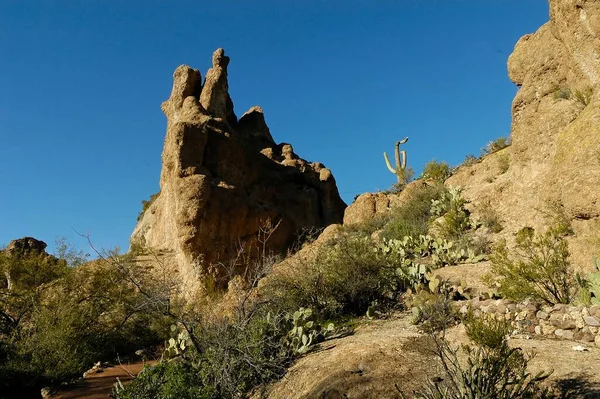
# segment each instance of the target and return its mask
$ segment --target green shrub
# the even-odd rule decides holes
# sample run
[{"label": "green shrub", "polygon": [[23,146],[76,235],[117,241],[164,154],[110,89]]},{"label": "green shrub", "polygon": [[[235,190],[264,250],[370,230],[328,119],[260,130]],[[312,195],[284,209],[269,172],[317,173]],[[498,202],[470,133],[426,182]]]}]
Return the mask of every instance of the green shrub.
[{"label": "green shrub", "polygon": [[205,386],[202,381],[201,377],[197,371],[191,364],[180,359],[176,359],[173,361],[163,361],[154,366],[148,366],[129,384],[125,388],[118,382],[114,392],[114,396],[119,399],[150,399],[154,398],[169,399],[208,399],[217,398],[215,388],[211,386]]},{"label": "green shrub", "polygon": [[0,375],[12,376],[0,382],[4,392],[19,391],[23,389],[39,389],[43,385],[59,383],[79,375],[99,360],[112,360],[118,354],[131,353],[143,346],[160,342],[162,336],[153,329],[160,317],[153,314],[143,303],[139,291],[130,284],[124,271],[107,261],[76,268],[69,268],[66,262],[47,255],[17,257],[0,254],[0,269],[10,274],[11,284],[0,288],[0,313],[2,319],[9,322],[0,324],[0,347],[5,348],[4,355],[0,352]]},{"label": "green shrub", "polygon": [[384,226],[383,236],[387,238],[394,238],[399,239],[408,236],[416,237],[427,234],[431,217],[431,202],[442,197],[446,191],[442,184],[441,185],[429,186],[417,189],[406,203],[392,210],[389,216],[389,222]]},{"label": "green shrub", "polygon": [[546,219],[548,224],[552,225],[553,230],[556,235],[565,236],[570,236],[574,234],[574,231],[571,225],[571,219],[560,200],[548,200],[544,209],[540,210]]},{"label": "green shrub", "polygon": [[453,306],[449,291],[446,290],[440,293],[433,293],[427,290],[421,290],[414,295],[412,301],[413,323],[417,324],[420,331],[429,334],[437,333],[445,330],[456,323],[458,319],[458,315]]},{"label": "green shrub", "polygon": [[355,235],[345,235],[324,245],[320,249],[316,259],[300,265],[291,273],[274,276],[270,279],[268,296],[282,308],[291,311],[300,307],[312,308],[324,317],[339,317],[345,315],[363,315],[371,303],[378,300],[383,303],[395,300],[395,295],[401,288],[401,279],[395,272],[395,268],[388,261],[384,255],[376,250],[369,237],[363,237]]},{"label": "green shrub", "polygon": [[152,204],[159,196],[160,195],[160,191],[156,193],[151,195],[148,200],[142,200],[142,209],[138,215],[137,218],[138,223],[142,218],[144,214],[147,210]]},{"label": "green shrub", "polygon": [[426,164],[424,168],[422,173],[421,178],[434,180],[437,182],[442,183],[448,178],[452,175],[451,169],[447,162],[437,162],[436,160],[432,160]]},{"label": "green shrub", "polygon": [[482,150],[482,154],[485,155],[491,154],[501,150],[505,148],[510,145],[510,139],[506,137],[501,137],[496,139],[489,142]]},{"label": "green shrub", "polygon": [[383,193],[388,194],[397,194],[403,191],[407,184],[413,180],[415,173],[414,169],[411,167],[407,167],[404,172],[402,182],[397,182],[392,185],[389,189],[383,191]]},{"label": "green shrub", "polygon": [[376,231],[383,229],[390,220],[391,215],[388,213],[384,214],[376,215],[375,216],[362,222],[343,226],[343,230],[348,233],[352,235],[363,236],[369,236]]},{"label": "green shrub", "polygon": [[526,227],[518,232],[516,238],[516,246],[513,257],[509,253],[506,242],[502,242],[495,248],[491,257],[493,273],[500,277],[496,281],[492,276],[487,277],[490,284],[500,284],[499,291],[503,297],[519,300],[530,297],[551,304],[563,303],[568,304],[575,298],[578,287],[576,276],[569,263],[569,257],[568,244],[559,230],[551,228],[543,234],[536,234],[533,228]]}]

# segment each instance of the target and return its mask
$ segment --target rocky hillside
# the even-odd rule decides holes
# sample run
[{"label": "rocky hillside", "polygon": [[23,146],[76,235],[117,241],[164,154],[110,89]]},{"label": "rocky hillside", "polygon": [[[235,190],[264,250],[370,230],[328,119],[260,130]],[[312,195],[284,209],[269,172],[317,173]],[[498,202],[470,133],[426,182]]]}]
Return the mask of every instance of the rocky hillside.
[{"label": "rocky hillside", "polygon": [[159,194],[142,216],[131,237],[132,244],[142,245],[157,250],[167,250],[174,254],[182,277],[193,284],[206,275],[226,279],[225,272],[219,265],[235,259],[241,249],[251,257],[262,251],[263,242],[267,236],[267,250],[283,254],[303,229],[318,228],[341,222],[346,204],[341,200],[332,172],[320,163],[306,161],[298,156],[289,144],[277,144],[272,138],[261,108],[253,107],[238,120],[228,91],[227,68],[230,60],[221,48],[213,54],[213,67],[207,72],[204,82],[199,71],[183,65],[176,69],[171,97],[161,105],[168,122],[163,154]]},{"label": "rocky hillside", "polygon": [[598,129],[600,118],[600,98],[597,86],[600,81],[600,64],[598,52],[600,45],[600,1],[550,0],[550,21],[533,34],[526,35],[520,39],[508,61],[508,75],[519,88],[512,105],[511,146],[487,157],[482,162],[460,168],[446,183],[463,187],[465,196],[469,199],[476,214],[486,202],[501,215],[505,229],[500,236],[508,237],[524,226],[539,228],[546,226],[556,217],[568,220],[574,229],[574,235],[570,242],[573,264],[581,269],[590,269],[592,257],[600,255],[600,189],[600,135]]},{"label": "rocky hillside", "polygon": [[[536,32],[520,39],[508,61],[508,72],[511,79],[519,88],[512,105],[511,144],[474,162],[466,162],[445,182],[446,186],[460,186],[475,219],[481,219],[491,208],[499,217],[503,228],[490,236],[495,241],[506,239],[510,246],[516,232],[528,225],[542,231],[554,223],[561,222],[571,226],[574,231],[568,236],[571,266],[584,271],[594,270],[592,260],[600,256],[600,137],[598,129],[600,118],[600,96],[597,89],[600,78],[600,1],[550,0],[550,20]],[[269,387],[269,397],[312,398],[333,397],[338,398],[399,397],[396,383],[410,391],[417,380],[438,376],[437,363],[431,358],[425,340],[407,320],[408,314],[397,319],[363,322],[354,336],[334,340],[323,345],[322,350],[300,359],[283,379]],[[475,301],[463,305],[484,313],[492,309],[508,320],[516,315],[519,333],[510,340],[511,346],[534,351],[536,355],[528,367],[531,372],[553,371],[550,380],[564,387],[567,397],[599,397],[600,387],[595,369],[600,355],[600,337],[596,318],[589,316],[599,308],[558,305],[540,310],[531,305],[509,304],[508,308],[517,306],[517,312],[506,308],[501,300]],[[377,215],[384,215],[407,199],[410,193],[405,191],[397,195],[364,193],[345,210],[344,226],[370,221]],[[485,287],[480,278],[490,270],[488,261],[475,264],[446,267],[434,271],[444,278],[466,282],[470,288]],[[294,257],[285,261],[276,272],[289,273],[316,256],[323,244],[341,229],[337,227],[328,229],[315,245],[304,249]],[[454,345],[468,343],[463,325],[449,330],[446,338]],[[415,182],[407,187],[407,191],[425,183]],[[575,316],[563,315],[569,311]]]}]

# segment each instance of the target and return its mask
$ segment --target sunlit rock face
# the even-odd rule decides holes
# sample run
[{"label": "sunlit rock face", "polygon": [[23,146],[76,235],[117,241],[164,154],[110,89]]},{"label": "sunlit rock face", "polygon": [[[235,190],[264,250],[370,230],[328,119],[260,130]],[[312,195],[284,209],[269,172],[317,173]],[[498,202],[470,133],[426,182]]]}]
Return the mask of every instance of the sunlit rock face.
[{"label": "sunlit rock face", "polygon": [[[600,256],[600,188],[600,91],[598,85],[600,81],[600,0],[550,0],[550,21],[533,34],[526,35],[520,39],[508,61],[508,76],[519,88],[512,105],[511,146],[489,157],[479,164],[462,168],[447,183],[463,186],[467,197],[472,200],[475,210],[478,203],[488,201],[501,213],[506,225],[503,233],[510,241],[513,233],[524,225],[542,229],[550,224],[557,213],[562,213],[565,219],[571,221],[576,235],[570,239],[571,261],[579,268],[586,269],[592,266],[591,258]],[[503,156],[508,158],[510,165],[506,173],[499,173],[497,165]]]},{"label": "sunlit rock face", "polygon": [[213,66],[207,73],[203,84],[200,71],[183,65],[175,69],[173,87],[170,98],[161,105],[168,121],[162,160],[159,195],[141,218],[132,235],[131,241],[157,250],[166,250],[174,255],[179,272],[186,281],[197,281],[209,275],[226,284],[227,272],[224,266],[238,257],[240,248],[244,248],[244,260],[237,265],[240,269],[265,249],[269,252],[284,253],[303,229],[324,227],[333,223],[341,223],[346,205],[340,197],[333,174],[322,163],[308,162],[296,155],[291,145],[274,142],[260,107],[253,107],[238,120],[228,91],[227,70],[229,59],[221,48],[213,54]]}]

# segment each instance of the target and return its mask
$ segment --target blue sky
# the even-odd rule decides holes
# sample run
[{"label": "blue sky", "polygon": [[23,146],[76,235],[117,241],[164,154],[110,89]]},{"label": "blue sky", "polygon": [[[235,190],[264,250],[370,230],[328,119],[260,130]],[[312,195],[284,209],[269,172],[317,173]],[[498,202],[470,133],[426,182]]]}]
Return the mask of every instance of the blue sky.
[{"label": "blue sky", "polygon": [[394,141],[409,135],[408,162],[417,172],[432,158],[458,165],[467,154],[477,154],[487,141],[510,133],[510,106],[517,89],[507,78],[506,61],[520,35],[533,32],[549,19],[547,0],[493,0],[231,1],[132,1],[114,2],[94,0],[44,1],[0,0],[0,184],[0,245],[28,234],[52,244],[55,236],[65,236],[80,248],[86,244],[72,229],[90,234],[97,247],[126,247],[143,200],[159,189],[160,160],[166,123],[159,104],[170,94],[173,70],[184,62],[206,73],[214,48],[223,47],[232,59],[229,70],[230,91],[238,117],[254,104],[262,106],[275,141],[292,143],[296,152],[306,160],[322,162],[332,170],[343,198],[349,203],[358,193],[388,188],[396,179],[385,167],[382,151],[392,152]]}]

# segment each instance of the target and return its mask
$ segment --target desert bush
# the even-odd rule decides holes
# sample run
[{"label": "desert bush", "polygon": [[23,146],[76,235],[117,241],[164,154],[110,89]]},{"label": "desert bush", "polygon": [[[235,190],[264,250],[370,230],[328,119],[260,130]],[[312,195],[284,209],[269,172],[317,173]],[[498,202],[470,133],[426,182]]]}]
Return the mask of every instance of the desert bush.
[{"label": "desert bush", "polygon": [[383,232],[383,236],[387,238],[402,238],[406,236],[410,236],[417,237],[417,236],[427,234],[431,217],[431,202],[442,197],[446,191],[442,184],[433,186],[428,186],[418,189],[406,203],[394,209],[390,213],[389,220],[385,226]]},{"label": "desert bush", "polygon": [[350,234],[354,234],[360,236],[369,236],[376,231],[383,229],[386,225],[390,221],[391,217],[389,213],[377,215],[373,217],[359,223],[355,223],[348,225],[344,225],[343,229]]},{"label": "desert bush", "polygon": [[413,296],[412,301],[413,323],[418,325],[419,331],[429,334],[437,333],[445,330],[455,324],[458,320],[458,314],[452,303],[451,295],[448,289],[438,293],[433,293],[425,289],[419,291]]},{"label": "desert bush", "polygon": [[501,222],[500,217],[497,211],[492,207],[491,202],[489,200],[482,202],[479,211],[480,211],[480,217],[479,221],[493,233],[499,233],[503,228]]},{"label": "desert bush", "polygon": [[593,94],[593,89],[592,87],[588,87],[584,89],[579,89],[575,90],[574,95],[574,99],[579,103],[585,107],[591,103],[591,101]]},{"label": "desert bush", "polygon": [[426,164],[424,168],[422,173],[421,178],[434,180],[437,182],[442,183],[448,178],[452,175],[451,169],[447,162],[437,162],[436,160],[432,160]]},{"label": "desert bush", "polygon": [[404,172],[402,181],[394,183],[390,188],[382,191],[383,193],[388,194],[397,194],[403,191],[407,184],[413,181],[415,173],[414,169],[410,167],[407,167]]},{"label": "desert bush", "polygon": [[569,254],[567,242],[562,235],[559,229],[551,228],[543,234],[536,234],[533,228],[527,227],[520,230],[516,236],[516,246],[512,257],[505,241],[498,244],[491,255],[492,267],[492,272],[500,278],[488,277],[488,282],[493,285],[499,283],[499,293],[504,297],[519,300],[529,297],[550,304],[569,303],[575,298],[578,287],[576,276],[569,263]]},{"label": "desert bush", "polygon": [[119,399],[150,399],[155,398],[176,399],[211,399],[217,397],[213,386],[205,386],[198,371],[189,362],[185,362],[180,359],[176,359],[172,361],[165,361],[153,366],[147,366],[137,377],[137,378],[125,387],[117,381],[113,396]]},{"label": "desert bush", "polygon": [[66,237],[56,237],[54,244],[55,250],[55,256],[60,259],[66,262],[68,266],[72,268],[80,266],[84,264],[89,261],[90,254],[82,250],[75,249],[67,240]]},{"label": "desert bush", "polygon": [[572,94],[571,90],[569,88],[561,87],[556,87],[553,93],[553,97],[555,101],[563,100],[567,100],[571,98]]},{"label": "desert bush", "polygon": [[470,154],[466,156],[463,162],[463,165],[466,166],[470,166],[480,162],[479,158],[472,154]]},{"label": "desert bush", "polygon": [[508,156],[508,154],[502,154],[502,155],[498,157],[498,167],[500,171],[500,174],[503,174],[507,172],[510,166],[510,160]]},{"label": "desert bush", "polygon": [[401,288],[402,281],[384,255],[376,250],[369,237],[348,234],[323,245],[315,259],[299,265],[293,273],[282,274],[271,277],[268,289],[270,292],[269,296],[280,308],[292,311],[300,307],[312,308],[324,317],[338,317],[344,315],[363,315],[373,301],[393,302],[396,294]]},{"label": "desert bush", "polygon": [[482,150],[482,155],[486,155],[494,153],[503,149],[510,145],[510,139],[506,137],[501,137],[496,139],[489,142]]},{"label": "desert bush", "polygon": [[[534,375],[527,372],[528,357],[518,348],[510,348],[505,338],[500,343],[494,342],[495,347],[482,346],[475,348],[467,345],[462,348],[466,361],[462,363],[459,359],[459,349],[452,347],[442,336],[433,334],[436,347],[436,353],[442,364],[445,371],[445,378],[435,382],[430,380],[424,388],[414,396],[418,398],[431,399],[539,399],[552,397],[548,390],[540,384],[548,378],[548,373],[541,373]],[[499,336],[504,330],[493,331],[497,326],[491,325],[485,336]]]},{"label": "desert bush", "polygon": [[144,345],[160,342],[162,335],[153,329],[161,318],[154,315],[144,306],[138,289],[127,281],[124,274],[111,263],[97,263],[83,267],[69,268],[66,261],[47,255],[17,257],[0,254],[0,268],[9,272],[11,283],[0,287],[0,318],[4,320],[0,333],[0,346],[6,349],[0,356],[0,375],[10,376],[0,382],[4,396],[11,397],[13,392],[20,392],[24,389],[37,389],[44,384],[55,384],[79,375],[98,360],[111,360],[118,354],[130,353]]},{"label": "desert bush", "polygon": [[544,216],[548,224],[552,226],[552,228],[556,235],[565,236],[570,236],[574,234],[574,231],[571,224],[571,218],[568,214],[561,200],[548,200],[543,208],[539,210]]},{"label": "desert bush", "polygon": [[[316,331],[319,327],[318,323],[308,319],[311,312],[307,309],[302,309],[290,315],[283,313],[276,314],[266,311],[266,308],[258,308],[246,318],[204,320],[200,318],[189,322],[184,330],[170,340],[162,362],[154,366],[148,368],[130,384],[124,387],[118,383],[115,389],[115,396],[120,399],[187,398],[207,398],[242,397],[256,387],[281,377],[294,357],[307,351],[300,349],[308,345],[304,340],[296,341],[298,333],[311,335],[312,339],[317,340],[317,334],[310,334],[309,331]],[[297,328],[302,324],[302,332]]]},{"label": "desert bush", "polygon": [[156,193],[151,195],[148,200],[142,200],[142,209],[138,215],[137,217],[137,221],[140,221],[147,210],[158,197],[160,195],[160,191]]},{"label": "desert bush", "polygon": [[511,332],[511,326],[509,322],[504,319],[497,318],[493,315],[487,314],[477,317],[470,313],[469,312],[463,320],[463,321],[468,338],[477,345],[490,349],[500,349],[504,344],[508,336]]}]

